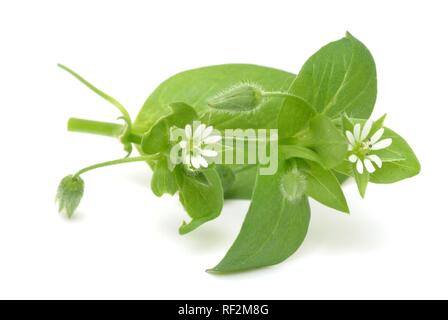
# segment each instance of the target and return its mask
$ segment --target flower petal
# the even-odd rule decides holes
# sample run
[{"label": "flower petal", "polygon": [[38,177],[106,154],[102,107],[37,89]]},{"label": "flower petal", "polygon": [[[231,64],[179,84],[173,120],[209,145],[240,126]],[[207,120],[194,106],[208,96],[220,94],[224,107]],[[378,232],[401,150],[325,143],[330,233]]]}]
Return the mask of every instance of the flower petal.
[{"label": "flower petal", "polygon": [[367,138],[371,130],[373,123],[373,121],[369,119],[369,120],[366,121],[362,130],[360,140],[363,141]]},{"label": "flower petal", "polygon": [[222,137],[217,135],[213,136],[210,136],[204,139],[203,142],[205,144],[213,144],[218,142],[221,141]]},{"label": "flower petal", "polygon": [[198,157],[200,166],[205,167],[203,168],[207,168],[208,167],[208,163],[206,159],[204,157],[200,156]]},{"label": "flower petal", "polygon": [[202,139],[204,139],[210,135],[213,131],[213,127],[211,126],[207,127],[206,127],[202,134]]},{"label": "flower petal", "polygon": [[348,151],[352,151],[354,147],[352,146],[354,145],[348,144]]},{"label": "flower petal", "polygon": [[201,149],[201,151],[200,151],[203,156],[210,157],[214,157],[218,155],[218,152],[214,150],[206,149]]},{"label": "flower petal", "polygon": [[183,164],[190,166],[191,164],[191,156],[188,152],[186,155],[185,153],[185,156],[183,160]]},{"label": "flower petal", "polygon": [[191,139],[192,135],[192,129],[191,124],[190,126],[189,124],[185,126],[185,135],[187,140]]},{"label": "flower petal", "polygon": [[353,163],[357,162],[358,158],[359,157],[354,154],[353,154],[349,156],[348,160]]},{"label": "flower petal", "polygon": [[373,173],[375,170],[375,169],[372,163],[369,159],[365,159],[364,161],[364,165],[367,170],[369,173]]},{"label": "flower petal", "polygon": [[352,133],[353,132],[347,131],[345,132],[347,139],[351,145],[354,145],[355,143],[355,139]]},{"label": "flower petal", "polygon": [[374,133],[370,139],[370,141],[373,145],[374,144],[381,138],[384,133],[384,128],[382,128],[380,129]]},{"label": "flower petal", "polygon": [[196,129],[193,135],[193,139],[197,140],[201,140],[202,138],[202,134],[206,128],[206,125],[204,124],[200,124]]},{"label": "flower petal", "polygon": [[193,155],[191,158],[191,164],[195,169],[199,169],[201,165],[200,162],[200,158],[203,158],[199,155]]},{"label": "flower petal", "polygon": [[361,160],[359,158],[356,164],[356,168],[359,174],[363,174],[364,170],[364,166]]},{"label": "flower petal", "polygon": [[379,156],[375,155],[371,155],[367,156],[367,158],[376,164],[378,168],[381,168],[382,166],[382,161]]},{"label": "flower petal", "polygon": [[358,122],[354,127],[354,135],[355,141],[360,141],[361,131],[361,126]]},{"label": "flower petal", "polygon": [[384,149],[388,147],[392,144],[392,139],[390,138],[386,138],[374,144],[371,148],[371,150],[379,150]]},{"label": "flower petal", "polygon": [[201,147],[198,145],[194,145],[192,149],[193,156],[194,155],[200,155],[201,153]]}]

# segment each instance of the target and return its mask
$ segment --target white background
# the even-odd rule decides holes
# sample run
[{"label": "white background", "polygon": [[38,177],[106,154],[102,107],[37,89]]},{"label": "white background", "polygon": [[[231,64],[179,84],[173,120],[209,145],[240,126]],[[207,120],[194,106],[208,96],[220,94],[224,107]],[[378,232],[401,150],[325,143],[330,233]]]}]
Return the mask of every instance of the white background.
[{"label": "white background", "polygon": [[[447,142],[448,6],[445,1],[181,1],[0,1],[0,114],[1,118],[0,199],[0,298],[254,298],[279,299],[322,298],[448,298],[448,277]],[[392,185],[370,185],[366,199],[362,200],[351,183],[344,188],[353,214],[346,216],[312,202],[312,221],[307,239],[301,249],[284,263],[270,268],[228,276],[213,276],[204,271],[219,261],[236,236],[248,205],[246,201],[228,201],[221,216],[187,236],[178,236],[177,229],[186,216],[176,198],[153,196],[149,188],[151,174],[145,165],[140,163],[99,170],[85,176],[86,194],[74,219],[70,222],[58,214],[54,202],[55,190],[62,177],[86,165],[123,156],[121,146],[112,139],[66,132],[66,120],[71,116],[111,121],[118,115],[114,109],[56,66],[59,62],[68,65],[123,103],[134,117],[150,93],[161,81],[180,71],[206,65],[238,62],[259,64],[297,72],[305,60],[324,44],[342,37],[347,29],[369,47],[377,62],[379,93],[374,116],[388,112],[387,125],[403,135],[414,149],[422,164],[422,173],[418,177]]]}]

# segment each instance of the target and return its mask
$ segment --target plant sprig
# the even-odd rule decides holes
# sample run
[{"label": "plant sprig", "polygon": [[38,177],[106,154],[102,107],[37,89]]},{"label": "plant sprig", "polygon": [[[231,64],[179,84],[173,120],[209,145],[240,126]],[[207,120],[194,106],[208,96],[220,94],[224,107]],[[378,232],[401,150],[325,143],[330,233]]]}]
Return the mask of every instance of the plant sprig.
[{"label": "plant sprig", "polygon": [[[153,171],[151,189],[156,196],[179,194],[179,199],[191,220],[180,225],[179,232],[185,234],[218,217],[226,199],[251,199],[251,204],[238,237],[222,260],[208,272],[214,273],[229,273],[272,265],[283,261],[299,249],[306,236],[311,215],[308,201],[310,197],[326,206],[345,213],[350,211],[341,185],[345,180],[353,177],[363,198],[366,194],[368,183],[392,183],[415,176],[420,172],[420,165],[411,148],[401,136],[384,126],[385,115],[374,122],[370,120],[377,94],[376,68],[371,52],[358,40],[349,33],[344,37],[321,48],[304,64],[298,75],[275,69],[253,65],[233,64],[206,67],[180,73],[162,83],[150,96],[143,106],[134,123],[123,105],[95,87],[69,68],[59,65],[96,93],[114,105],[120,112],[125,125],[73,118],[69,120],[69,130],[119,138],[129,155],[134,143],[142,156],[115,160],[89,166],[63,179],[58,189],[57,198],[60,210],[72,217],[84,193],[84,181],[80,178],[89,171],[108,166],[141,161],[147,162]],[[220,130],[241,128],[279,129],[279,161],[278,168],[274,175],[261,175],[261,162],[253,164],[209,164],[204,155],[210,156],[215,153],[208,148],[214,138],[210,136],[212,127]],[[172,164],[170,151],[177,145],[186,153],[188,161]],[[172,128],[183,130],[184,135],[180,141],[171,141]],[[203,123],[198,127],[191,126],[196,122]]]}]

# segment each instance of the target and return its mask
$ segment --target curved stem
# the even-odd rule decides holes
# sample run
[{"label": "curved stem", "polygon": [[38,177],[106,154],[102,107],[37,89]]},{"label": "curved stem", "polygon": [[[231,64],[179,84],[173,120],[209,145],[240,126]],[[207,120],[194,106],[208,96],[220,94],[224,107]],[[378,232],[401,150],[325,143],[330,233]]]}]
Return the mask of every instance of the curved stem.
[{"label": "curved stem", "polygon": [[129,114],[122,104],[115,99],[97,88],[74,71],[67,67],[61,64],[58,64],[58,67],[68,72],[90,89],[97,94],[107,101],[114,105],[121,113],[123,117],[129,126],[130,126],[132,122]]},{"label": "curved stem", "polygon": [[93,170],[104,167],[110,166],[127,163],[138,162],[148,161],[154,159],[155,155],[145,155],[147,156],[143,156],[128,158],[118,159],[100,163],[86,167],[78,171],[74,176],[75,177],[79,177],[80,175]]}]

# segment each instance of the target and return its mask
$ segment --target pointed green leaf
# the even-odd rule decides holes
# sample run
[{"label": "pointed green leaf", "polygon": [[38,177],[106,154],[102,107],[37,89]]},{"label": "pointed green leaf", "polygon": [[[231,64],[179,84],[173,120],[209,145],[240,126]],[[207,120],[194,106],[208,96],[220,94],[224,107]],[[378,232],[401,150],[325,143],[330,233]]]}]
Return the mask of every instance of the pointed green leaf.
[{"label": "pointed green leaf", "polygon": [[349,213],[349,209],[344,194],[336,177],[331,171],[323,169],[321,166],[308,161],[308,169],[306,170],[307,176],[307,186],[306,193],[317,201],[327,206],[346,213]]},{"label": "pointed green leaf", "polygon": [[173,195],[177,192],[178,189],[175,177],[173,172],[169,170],[167,162],[168,160],[164,157],[158,161],[154,169],[154,170],[151,182],[151,187],[153,192],[156,196],[160,197],[164,194],[168,194]]},{"label": "pointed green leaf", "polygon": [[164,117],[154,124],[154,126],[143,135],[141,148],[145,154],[154,154],[165,151],[167,150],[170,144],[170,128],[174,126],[180,128],[184,128],[187,124],[191,124],[198,117],[194,109],[190,106],[184,103],[172,103],[170,106],[171,110],[170,114]]},{"label": "pointed green leaf", "polygon": [[330,43],[319,50],[305,63],[296,79],[288,91],[303,98],[319,113],[323,113],[332,118],[338,117],[342,112],[346,112],[350,117],[369,118],[375,103],[377,90],[376,69],[373,58],[368,49],[358,40],[348,33],[343,39]]},{"label": "pointed green leaf", "polygon": [[216,165],[216,171],[217,171],[219,175],[221,180],[224,193],[231,189],[233,185],[235,182],[235,175],[233,171],[230,166],[222,165]]},{"label": "pointed green leaf", "polygon": [[306,137],[306,144],[319,155],[321,162],[327,169],[335,167],[343,161],[347,153],[347,142],[340,129],[338,129],[334,123],[327,117],[323,115],[318,115],[310,121],[310,136]]},{"label": "pointed green leaf", "polygon": [[357,184],[358,190],[362,198],[363,197],[364,199],[366,192],[370,177],[370,175],[368,172],[364,172],[363,174],[358,173],[356,169],[354,167],[353,169],[353,173],[355,180]]},{"label": "pointed green leaf", "polygon": [[285,159],[296,158],[305,159],[313,161],[319,164],[321,164],[322,163],[318,154],[314,151],[306,147],[305,147],[295,144],[291,145],[280,145],[280,150],[285,158]]},{"label": "pointed green leaf", "polygon": [[306,235],[310,219],[310,211],[308,202],[306,197],[300,194],[299,190],[292,182],[290,174],[282,163],[277,174],[270,176],[258,176],[250,208],[237,238],[221,262],[215,267],[208,271],[219,273],[227,273],[245,270],[276,264],[282,262],[296,251],[302,243]]},{"label": "pointed green leaf", "polygon": [[175,168],[175,172],[176,181],[179,188],[179,198],[184,208],[192,219],[190,223],[183,223],[179,230],[180,234],[185,234],[194,230],[204,223],[219,216],[223,206],[223,191],[221,181],[219,175],[215,169],[207,169],[196,172],[191,172],[180,165]]},{"label": "pointed green leaf", "polygon": [[234,182],[230,188],[225,191],[225,199],[245,199],[250,200],[252,196],[255,182],[257,174],[257,165],[232,165],[232,170],[235,176]]},{"label": "pointed green leaf", "polygon": [[333,172],[335,176],[340,184],[341,185],[343,185],[350,177],[347,175],[341,173],[334,170],[333,171]]},{"label": "pointed green leaf", "polygon": [[[418,160],[413,151],[406,141],[399,135],[390,129],[384,127],[384,133],[381,139],[392,138],[392,144],[387,148],[371,152],[378,156],[382,161],[382,168],[376,168],[375,172],[366,177],[364,173],[363,177],[357,173],[354,165],[347,161],[342,162],[334,169],[338,172],[356,178],[361,195],[365,194],[366,185],[367,181],[380,184],[387,184],[392,183],[415,176],[419,173],[421,168]],[[371,132],[373,134],[382,127],[386,114],[378,120],[374,122]],[[358,123],[364,124],[365,120],[360,119],[352,120]]]},{"label": "pointed green leaf", "polygon": [[342,124],[343,132],[345,133],[347,131],[353,132],[354,128],[354,125],[352,121],[350,120],[346,114],[347,113],[344,113],[341,118],[342,118]]},{"label": "pointed green leaf", "polygon": [[[372,126],[371,131],[372,134],[376,132],[380,129],[384,127],[384,123],[387,116],[387,114],[384,114],[384,115],[374,122]],[[364,123],[364,121],[361,122]]]},{"label": "pointed green leaf", "polygon": [[415,176],[419,173],[421,168],[418,160],[408,143],[400,136],[396,133],[386,127],[382,139],[392,138],[392,144],[386,149],[375,151],[375,154],[379,156],[383,161],[382,169],[381,167],[372,174],[371,173],[370,181],[374,183],[385,184],[392,183]]},{"label": "pointed green leaf", "polygon": [[364,172],[363,174],[359,174],[356,169],[356,165],[346,160],[347,161],[344,161],[336,167],[335,166],[334,170],[341,175],[354,177],[358,188],[358,190],[361,196],[364,197],[366,192],[370,177],[369,173],[365,171]]},{"label": "pointed green leaf", "polygon": [[278,118],[278,124],[279,136],[282,138],[286,138],[291,137],[295,135],[306,128],[310,120],[315,114],[315,112],[312,108],[306,101],[299,99],[289,98],[285,98],[281,109]]}]

